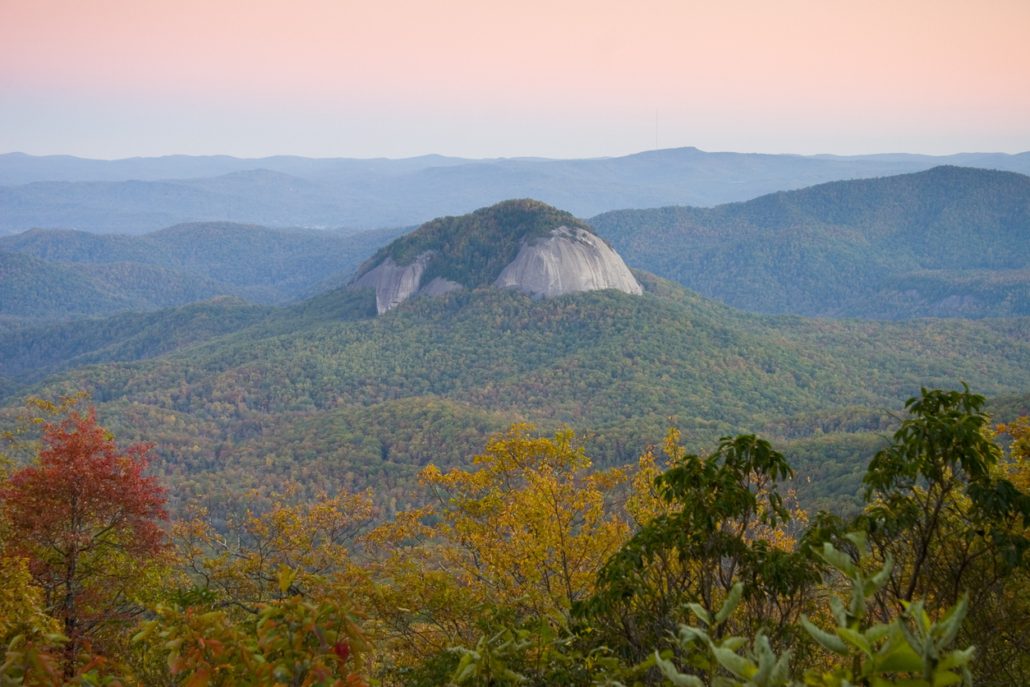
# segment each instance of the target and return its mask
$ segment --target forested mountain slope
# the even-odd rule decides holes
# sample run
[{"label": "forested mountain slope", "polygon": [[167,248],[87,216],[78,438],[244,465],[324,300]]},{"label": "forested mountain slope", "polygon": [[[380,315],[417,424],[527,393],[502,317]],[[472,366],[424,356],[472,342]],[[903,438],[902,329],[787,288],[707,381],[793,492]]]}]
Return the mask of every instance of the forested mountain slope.
[{"label": "forested mountain slope", "polygon": [[319,292],[328,284],[343,284],[357,266],[383,244],[404,230],[396,229],[345,235],[335,232],[307,230],[285,230],[227,223],[203,223],[174,226],[142,236],[102,235],[66,230],[35,230],[0,238],[0,314],[38,319],[101,315],[130,310],[152,310],[206,299],[220,295],[235,295],[256,303],[283,303]]},{"label": "forested mountain slope", "polygon": [[1030,314],[1030,177],[1012,173],[953,167],[939,167],[925,172],[884,178],[835,182],[709,209],[685,207],[618,211],[594,217],[590,222],[633,265],[675,280],[698,292],[740,308],[769,313],[887,318],[922,316],[974,317]]},{"label": "forested mountain slope", "polygon": [[[253,313],[241,312],[239,331],[206,336],[158,357],[136,361],[137,349],[116,342],[142,337],[113,325],[109,345],[93,342],[80,362],[124,360],[72,369],[6,397],[8,414],[29,389],[49,397],[86,388],[120,437],[156,441],[163,459],[156,469],[185,495],[210,496],[225,509],[225,492],[239,494],[249,487],[272,491],[287,477],[314,489],[375,484],[386,498],[403,503],[418,465],[430,460],[447,465],[470,455],[486,434],[516,420],[529,420],[549,429],[565,422],[583,432],[593,457],[606,464],[630,461],[672,423],[685,430],[695,445],[707,445],[730,431],[768,429],[785,439],[793,437],[814,465],[828,454],[837,463],[819,467],[837,489],[856,491],[855,440],[864,449],[884,424],[885,413],[921,386],[954,386],[961,379],[990,395],[1023,393],[1030,385],[1030,319],[888,323],[770,318],[744,314],[694,295],[668,283],[641,276],[649,291],[641,297],[606,290],[539,301],[513,291],[489,288],[414,299],[376,319],[370,293],[343,289],[246,321]],[[812,452],[813,427],[821,427],[822,454]],[[143,338],[161,341],[159,329]]]},{"label": "forested mountain slope", "polygon": [[272,310],[268,307],[254,306],[236,298],[220,297],[211,300],[148,313],[125,313],[105,318],[99,317],[29,325],[3,327],[0,331],[0,375],[26,382],[38,380],[58,371],[94,363],[145,359],[204,341],[210,338],[235,331],[266,318]]}]

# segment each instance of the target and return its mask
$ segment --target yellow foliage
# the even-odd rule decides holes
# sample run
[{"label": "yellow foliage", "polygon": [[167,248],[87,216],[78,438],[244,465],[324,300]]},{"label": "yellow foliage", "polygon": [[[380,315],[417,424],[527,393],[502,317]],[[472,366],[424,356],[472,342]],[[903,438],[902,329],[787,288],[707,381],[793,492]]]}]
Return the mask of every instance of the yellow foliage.
[{"label": "yellow foliage", "polygon": [[997,432],[1008,434],[1012,439],[1008,459],[1002,466],[1006,477],[1021,491],[1030,493],[1030,417],[1023,416],[1008,424],[1001,424],[997,426]]},{"label": "yellow foliage", "polygon": [[533,436],[533,427],[521,423],[490,439],[483,453],[474,458],[475,470],[457,468],[444,473],[431,464],[419,476],[436,497],[433,507],[398,515],[396,520],[371,532],[366,543],[380,550],[388,543],[390,552],[379,560],[373,577],[379,580],[370,602],[399,663],[465,642],[473,642],[480,632],[475,622],[502,607],[518,616],[546,619],[558,626],[565,623],[573,602],[590,594],[598,568],[629,537],[629,523],[610,512],[611,499],[628,478],[623,470],[590,472],[591,462],[575,443],[572,431],[563,431],[550,438]]},{"label": "yellow foliage", "polygon": [[628,524],[605,513],[605,498],[626,476],[619,470],[586,474],[591,464],[581,448],[574,446],[571,431],[560,432],[552,438],[531,437],[532,426],[517,425],[490,440],[484,453],[475,457],[476,471],[456,469],[444,474],[432,466],[421,474],[422,481],[437,491],[440,521],[435,533],[442,541],[440,552],[462,585],[488,599],[516,599],[528,614],[564,617],[575,600],[590,592],[594,573],[628,536]]},{"label": "yellow foliage", "polygon": [[627,499],[625,507],[627,512],[638,527],[661,515],[669,513],[672,508],[671,504],[660,497],[655,485],[655,480],[663,471],[663,467],[659,466],[653,447],[649,447],[639,458],[637,472],[632,476],[630,493]]},{"label": "yellow foliage", "polygon": [[25,559],[5,556],[0,552],[0,618],[0,650],[16,635],[24,634],[34,638],[60,632],[60,625],[57,620],[45,613],[43,589],[34,584]]},{"label": "yellow foliage", "polygon": [[[342,493],[332,498],[325,497],[312,503],[296,505],[283,500],[277,502],[266,512],[258,514],[248,511],[241,517],[230,522],[227,535],[218,534],[205,519],[205,513],[196,511],[191,518],[175,524],[173,535],[180,557],[200,583],[217,591],[229,601],[248,607],[298,591],[320,599],[340,586],[339,580],[330,579],[348,575],[352,569],[348,547],[374,516],[371,493]],[[297,572],[293,587],[285,592],[278,587],[278,572],[284,568]]]}]

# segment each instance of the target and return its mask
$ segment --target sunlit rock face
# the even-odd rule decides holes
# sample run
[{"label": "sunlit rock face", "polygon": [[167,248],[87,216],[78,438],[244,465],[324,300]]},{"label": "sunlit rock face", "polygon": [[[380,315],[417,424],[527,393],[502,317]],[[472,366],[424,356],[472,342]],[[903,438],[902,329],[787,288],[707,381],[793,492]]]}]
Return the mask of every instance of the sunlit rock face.
[{"label": "sunlit rock face", "polygon": [[382,314],[396,307],[412,296],[440,296],[456,290],[489,287],[514,289],[535,297],[548,298],[578,292],[613,289],[637,296],[644,291],[619,255],[586,225],[568,213],[531,199],[521,199],[502,202],[466,215],[432,220],[382,249],[360,269],[350,287],[375,290],[377,312]]},{"label": "sunlit rock face", "polygon": [[422,276],[432,254],[424,253],[409,265],[403,266],[397,265],[392,259],[388,258],[353,282],[352,286],[356,288],[371,288],[375,289],[377,311],[380,315],[397,306],[419,290]]},{"label": "sunlit rock face", "polygon": [[514,261],[506,266],[493,285],[502,288],[515,288],[526,293],[547,298],[575,292],[610,289],[638,295],[642,293],[642,288],[619,255],[598,237],[582,229],[563,226],[553,231],[550,237],[528,242],[523,246]]}]

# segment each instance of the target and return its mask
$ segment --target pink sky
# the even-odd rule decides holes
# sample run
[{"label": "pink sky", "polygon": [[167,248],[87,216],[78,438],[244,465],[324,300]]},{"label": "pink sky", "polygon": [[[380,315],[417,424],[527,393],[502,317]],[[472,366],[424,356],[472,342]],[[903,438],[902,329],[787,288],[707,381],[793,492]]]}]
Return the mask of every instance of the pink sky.
[{"label": "pink sky", "polygon": [[175,153],[224,153],[247,156],[283,153],[324,156],[402,156],[434,152],[466,156],[539,155],[562,157],[621,154],[655,147],[656,127],[659,147],[692,145],[711,150],[815,153],[1022,151],[1030,148],[1030,0],[860,0],[566,2],[275,0],[0,0],[0,152],[65,153],[102,157]]}]

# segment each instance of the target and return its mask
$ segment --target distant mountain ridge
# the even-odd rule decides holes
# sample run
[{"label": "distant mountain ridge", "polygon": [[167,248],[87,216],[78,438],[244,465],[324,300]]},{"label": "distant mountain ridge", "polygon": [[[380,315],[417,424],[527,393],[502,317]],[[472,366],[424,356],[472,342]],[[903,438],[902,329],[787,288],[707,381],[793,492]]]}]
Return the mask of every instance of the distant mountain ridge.
[{"label": "distant mountain ridge", "polygon": [[40,227],[77,229],[94,232],[143,233],[182,222],[227,221],[275,226],[344,227],[351,229],[417,225],[436,217],[461,214],[511,198],[532,197],[584,217],[611,210],[676,205],[708,206],[750,199],[771,192],[794,189],[834,180],[875,177],[923,170],[946,163],[1030,173],[1030,154],[972,153],[939,157],[914,155],[812,156],[706,152],[693,147],[645,152],[621,157],[562,160],[523,158],[477,160],[431,156],[395,160],[315,159],[285,156],[248,160],[225,156],[146,158],[110,161],[85,160],[66,156],[36,157],[19,154],[0,155],[0,234]]},{"label": "distant mountain ridge", "polygon": [[739,308],[768,313],[886,318],[922,316],[974,317],[1030,314],[1030,177],[1009,172],[945,166],[918,173],[881,178],[832,182],[796,191],[779,192],[744,202],[709,208],[681,207],[618,211],[599,215],[589,221],[632,265],[675,280],[700,293]]}]

